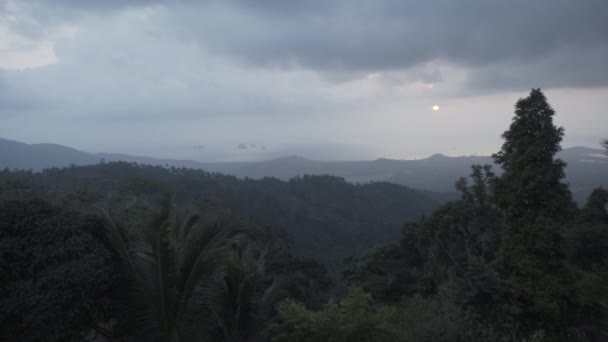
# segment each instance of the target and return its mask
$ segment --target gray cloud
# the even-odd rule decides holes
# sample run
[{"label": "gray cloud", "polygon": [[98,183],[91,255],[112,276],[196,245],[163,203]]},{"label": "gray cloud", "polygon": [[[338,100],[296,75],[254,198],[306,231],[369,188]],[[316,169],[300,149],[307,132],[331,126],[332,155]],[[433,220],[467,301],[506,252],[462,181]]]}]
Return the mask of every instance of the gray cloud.
[{"label": "gray cloud", "polygon": [[[72,22],[78,32],[75,36],[56,40],[54,47],[59,60],[57,64],[17,71],[7,71],[0,75],[0,84],[5,78],[6,89],[0,97],[6,105],[15,106],[20,98],[27,98],[27,104],[40,110],[57,111],[67,116],[94,117],[109,121],[176,120],[242,115],[265,116],[301,115],[306,112],[333,110],[339,103],[325,96],[318,96],[314,90],[303,90],[287,84],[277,89],[276,82],[291,82],[287,76],[281,76],[271,71],[260,71],[248,69],[175,39],[173,35],[165,35],[167,24],[164,11],[134,11],[124,14],[117,10],[109,14]],[[310,75],[302,75],[298,86],[314,85],[317,80]],[[9,83],[14,90],[8,91]]]},{"label": "gray cloud", "polygon": [[[604,18],[608,10],[608,2],[599,0],[560,0],[495,2],[466,0],[461,2],[444,0],[431,2],[409,1],[324,1],[301,2],[281,1],[248,1],[214,2],[203,10],[179,15],[180,27],[208,49],[256,65],[290,67],[295,65],[328,73],[349,71],[353,73],[410,68],[430,61],[441,60],[471,69],[473,73],[470,85],[486,84],[496,70],[500,73],[503,64],[516,64],[520,75],[514,78],[525,78],[527,66],[532,72],[528,78],[515,83],[535,84],[533,76],[550,76],[548,86],[595,86],[608,84],[608,78],[588,73],[585,69],[607,70],[608,62],[603,53],[598,55],[598,48],[608,47],[608,21]],[[541,63],[547,59],[556,61],[548,66]],[[563,63],[567,63],[572,71],[565,72]],[[570,54],[569,58],[563,58],[562,54]],[[578,67],[584,67],[580,74]]]},{"label": "gray cloud", "polygon": [[307,1],[286,1],[272,0],[250,1],[233,0],[183,1],[174,2],[133,0],[90,1],[58,0],[50,7],[48,2],[34,0],[33,12],[42,23],[49,18],[71,18],[82,12],[93,13],[115,12],[131,8],[161,6],[167,9],[167,26],[157,29],[159,33],[174,32],[177,39],[196,42],[209,53],[223,55],[252,66],[309,69],[322,73],[328,80],[341,82],[363,77],[366,73],[393,70],[414,69],[413,75],[419,75],[417,81],[440,80],[440,74],[422,74],[415,69],[426,62],[439,61],[466,68],[470,71],[468,85],[474,89],[528,88],[543,78],[547,87],[591,87],[608,85],[608,60],[605,52],[608,47],[608,21],[604,18],[608,10],[608,2],[603,0],[520,0],[506,1],[452,0],[425,1],[386,0],[371,2],[361,0]]},{"label": "gray cloud", "polygon": [[518,63],[510,61],[477,68],[471,71],[466,86],[473,89],[480,89],[489,92],[516,90],[532,86],[545,88],[564,87],[576,88],[597,87],[605,87],[608,83],[608,45],[600,45],[588,48],[584,53],[574,50],[562,51],[546,57],[547,58]]},{"label": "gray cloud", "polygon": [[0,117],[4,117],[13,116],[22,111],[33,109],[44,103],[33,101],[32,98],[26,95],[27,90],[23,89],[19,89],[20,84],[16,82],[11,82],[11,78],[7,77],[6,73],[0,70]]}]

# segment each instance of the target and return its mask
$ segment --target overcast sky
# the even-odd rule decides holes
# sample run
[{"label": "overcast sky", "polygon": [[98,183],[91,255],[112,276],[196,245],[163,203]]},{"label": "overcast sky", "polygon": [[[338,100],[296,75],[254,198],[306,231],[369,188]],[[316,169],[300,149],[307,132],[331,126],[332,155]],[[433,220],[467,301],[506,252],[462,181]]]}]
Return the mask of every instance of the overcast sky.
[{"label": "overcast sky", "polygon": [[579,145],[596,147],[600,139],[608,135],[608,0],[412,1],[315,0],[311,1],[235,1],[52,0],[46,1],[0,0],[0,137],[32,143],[53,142],[92,152],[120,152],[140,155],[213,161],[266,159],[295,154],[314,159],[419,158],[438,152],[450,155],[495,153],[501,143],[500,134],[508,127],[516,100],[527,95],[531,87],[542,87],[557,113],[556,122],[566,128],[565,147]]}]

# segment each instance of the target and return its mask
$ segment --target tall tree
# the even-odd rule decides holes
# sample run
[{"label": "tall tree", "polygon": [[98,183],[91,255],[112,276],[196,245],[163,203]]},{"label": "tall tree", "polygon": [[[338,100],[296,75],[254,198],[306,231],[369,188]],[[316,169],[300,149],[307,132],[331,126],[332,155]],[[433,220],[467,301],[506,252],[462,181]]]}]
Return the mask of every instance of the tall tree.
[{"label": "tall tree", "polygon": [[505,141],[501,151],[494,155],[496,163],[503,167],[504,172],[495,182],[495,199],[498,205],[505,213],[506,225],[496,263],[499,273],[506,279],[513,289],[511,297],[503,303],[510,307],[512,325],[505,324],[505,328],[518,338],[525,338],[537,334],[554,334],[563,339],[573,298],[574,280],[566,262],[565,246],[561,228],[574,217],[576,210],[567,184],[563,183],[565,163],[554,156],[560,151],[560,143],[564,134],[563,128],[556,127],[553,123],[554,112],[540,89],[532,89],[529,96],[518,101],[515,110],[515,116],[509,129],[503,135]]},{"label": "tall tree", "polygon": [[532,89],[529,96],[518,101],[515,107],[515,115],[509,129],[502,135],[505,141],[501,150],[493,156],[496,163],[503,167],[504,173],[495,182],[495,191],[498,204],[505,212],[510,223],[525,222],[532,222],[541,217],[547,217],[562,220],[570,219],[574,213],[575,206],[567,184],[561,182],[565,176],[564,170],[566,163],[554,157],[561,149],[560,144],[564,134],[564,128],[556,127],[553,122],[554,111],[540,89]]},{"label": "tall tree", "polygon": [[608,190],[601,188],[594,189],[590,195],[585,205],[581,211],[580,219],[582,222],[594,224],[608,224],[608,213],[606,207],[608,204]]}]

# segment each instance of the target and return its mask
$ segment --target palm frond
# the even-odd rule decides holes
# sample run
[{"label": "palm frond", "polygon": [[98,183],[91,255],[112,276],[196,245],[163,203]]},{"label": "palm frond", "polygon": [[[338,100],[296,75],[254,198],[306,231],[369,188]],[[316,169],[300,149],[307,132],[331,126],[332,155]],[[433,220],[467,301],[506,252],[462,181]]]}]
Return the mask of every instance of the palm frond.
[{"label": "palm frond", "polygon": [[259,332],[265,317],[266,300],[270,300],[275,288],[275,282],[269,289],[264,274],[265,264],[268,251],[268,246],[260,251],[246,240],[239,240],[231,245],[229,252],[223,279],[223,287],[224,291],[222,304],[217,308],[216,315],[220,320],[218,324],[225,339],[234,340],[245,340]]},{"label": "palm frond", "polygon": [[141,246],[137,246],[135,253],[129,247],[121,232],[120,228],[105,209],[100,210],[105,220],[106,234],[113,249],[119,258],[120,271],[128,286],[129,296],[131,299],[131,305],[129,305],[129,312],[127,316],[130,321],[122,328],[127,332],[149,333],[155,331],[157,326],[157,311],[150,307],[150,299],[154,294],[149,287],[145,274],[141,272]]},{"label": "palm frond", "polygon": [[127,244],[120,231],[119,227],[109,214],[106,209],[101,209],[102,216],[103,216],[105,221],[106,235],[113,249],[117,254],[121,262],[126,269],[125,271],[132,274],[135,270],[134,264]]},{"label": "palm frond", "polygon": [[184,240],[189,236],[192,229],[201,220],[201,216],[197,214],[188,215],[187,219],[182,222],[181,220],[177,220],[174,227],[175,235],[175,241],[183,244]]},{"label": "palm frond", "polygon": [[174,210],[171,196],[166,196],[163,201],[159,210],[145,227],[142,232],[142,240],[132,246],[134,251],[130,251],[118,228],[110,216],[106,212],[107,229],[112,245],[125,266],[123,272],[129,283],[131,328],[142,333],[150,333],[159,334],[167,338],[174,334],[175,326],[176,270],[176,262],[175,250],[170,238],[170,223]]},{"label": "palm frond", "polygon": [[258,255],[252,253],[253,249],[243,239],[245,230],[232,219],[214,216],[209,220],[198,214],[183,216],[173,203],[173,196],[168,195],[163,198],[159,209],[141,231],[138,241],[129,246],[115,223],[106,212],[107,232],[113,247],[125,265],[123,271],[129,280],[131,328],[144,335],[160,336],[162,340],[175,340],[187,336],[197,339],[207,336],[216,336],[221,331],[237,337],[250,326],[257,308],[261,282],[267,250]]},{"label": "palm frond", "polygon": [[154,230],[149,230],[147,238],[151,248],[150,259],[151,263],[148,269],[152,276],[150,283],[155,298],[152,298],[152,303],[157,302],[162,330],[165,336],[171,336],[173,332],[175,319],[174,305],[176,296],[175,290],[176,265],[175,254],[169,238],[170,230],[167,222],[160,221],[157,226],[152,226]]},{"label": "palm frond", "polygon": [[221,222],[217,222],[208,226],[202,227],[190,234],[183,250],[183,254],[181,257],[179,290],[180,296],[178,300],[178,315],[181,315],[186,306],[196,284],[200,281],[204,275],[211,279],[224,264],[226,248],[234,236],[234,232],[230,226],[226,226]]}]

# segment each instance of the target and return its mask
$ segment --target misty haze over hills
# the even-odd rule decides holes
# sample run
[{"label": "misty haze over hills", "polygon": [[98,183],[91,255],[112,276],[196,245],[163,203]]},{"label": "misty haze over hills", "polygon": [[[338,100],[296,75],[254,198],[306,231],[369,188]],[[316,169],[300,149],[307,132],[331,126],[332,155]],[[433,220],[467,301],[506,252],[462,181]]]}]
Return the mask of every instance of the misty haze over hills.
[{"label": "misty haze over hills", "polygon": [[[286,180],[296,176],[327,174],[342,177],[349,182],[362,183],[377,181],[385,181],[404,185],[416,189],[435,192],[453,192],[455,180],[469,174],[471,164],[494,164],[490,156],[468,156],[452,157],[436,154],[424,159],[410,160],[379,159],[368,161],[317,161],[295,156],[289,156],[265,161],[247,162],[208,163],[190,160],[161,159],[112,153],[90,153],[57,144],[28,144],[0,138],[0,168],[40,170],[53,167],[65,167],[71,165],[93,165],[101,162],[122,161],[153,165],[190,168],[255,179],[270,177]],[[560,152],[559,157],[568,163],[566,174],[575,198],[579,203],[583,202],[594,188],[601,186],[608,187],[608,181],[605,176],[608,172],[608,159],[603,150],[583,147],[571,147]]]}]

